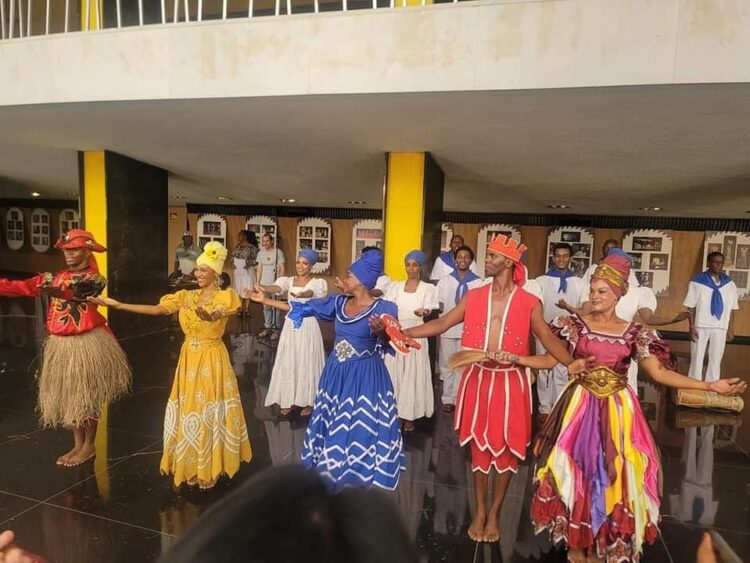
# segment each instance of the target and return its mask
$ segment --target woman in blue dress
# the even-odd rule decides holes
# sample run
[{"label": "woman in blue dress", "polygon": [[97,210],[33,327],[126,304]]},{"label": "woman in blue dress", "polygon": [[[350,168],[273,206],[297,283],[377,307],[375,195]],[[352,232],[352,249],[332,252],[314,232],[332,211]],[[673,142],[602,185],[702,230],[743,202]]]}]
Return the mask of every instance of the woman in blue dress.
[{"label": "woman in blue dress", "polygon": [[372,297],[370,293],[382,272],[383,256],[378,250],[366,253],[351,266],[347,277],[339,284],[344,293],[307,301],[287,303],[269,300],[258,287],[251,297],[253,301],[289,312],[287,316],[298,329],[305,317],[313,316],[320,320],[335,322],[335,342],[333,351],[326,360],[303,445],[302,463],[315,469],[336,488],[354,485],[374,486],[394,491],[398,483],[400,471],[406,469],[393,386],[383,360],[383,354],[393,352],[387,341],[380,315],[386,314],[399,318],[395,303]]}]

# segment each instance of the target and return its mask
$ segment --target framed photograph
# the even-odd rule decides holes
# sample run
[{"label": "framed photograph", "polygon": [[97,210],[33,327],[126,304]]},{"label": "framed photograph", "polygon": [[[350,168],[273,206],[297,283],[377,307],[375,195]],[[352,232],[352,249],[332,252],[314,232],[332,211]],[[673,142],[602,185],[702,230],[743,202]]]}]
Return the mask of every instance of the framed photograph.
[{"label": "framed photograph", "polygon": [[221,223],[213,221],[203,221],[203,235],[221,235]]},{"label": "framed photograph", "polygon": [[631,258],[631,265],[632,269],[637,270],[642,269],[642,263],[643,253],[632,253],[632,252],[628,254]]},{"label": "framed photograph", "polygon": [[299,236],[300,238],[311,239],[313,235],[313,229],[314,228],[305,226],[306,227],[300,227],[299,230]]},{"label": "framed photograph", "polygon": [[581,241],[581,232],[577,231],[562,231],[560,235],[561,242],[572,243],[576,243]]},{"label": "framed photograph", "polygon": [[40,225],[34,225],[33,228],[33,232],[32,234],[36,235],[40,234],[41,230],[41,229]]},{"label": "framed photograph", "polygon": [[[572,243],[573,253],[572,259],[588,259],[591,254],[591,245],[586,243]],[[575,233],[579,235],[581,233]]]},{"label": "framed photograph", "polygon": [[632,246],[633,250],[642,251],[655,251],[660,252],[662,249],[662,237],[650,237],[638,236],[633,238]]},{"label": "framed photograph", "polygon": [[316,239],[315,242],[315,250],[318,251],[328,251],[328,240],[326,239]]},{"label": "framed photograph", "polygon": [[635,274],[640,286],[651,288],[653,288],[654,272],[636,271]]},{"label": "framed photograph", "polygon": [[299,245],[300,249],[312,249],[313,243],[312,239],[310,238],[300,238],[299,241]]},{"label": "framed photograph", "polygon": [[328,238],[328,228],[324,227],[316,227],[315,230],[315,237],[318,238]]},{"label": "framed photograph", "polygon": [[750,245],[744,244],[738,244],[736,248],[735,268],[740,269],[750,269]]},{"label": "framed photograph", "polygon": [[33,236],[32,239],[32,245],[40,245],[40,237],[36,236]]},{"label": "framed photograph", "polygon": [[728,273],[729,276],[734,282],[738,289],[748,289],[748,279],[749,271],[741,271],[733,270]]},{"label": "framed photograph", "polygon": [[318,255],[319,255],[319,259],[320,261],[325,263],[328,262],[329,259],[328,254],[327,252],[319,252]]},{"label": "framed photograph", "polygon": [[728,270],[731,268],[735,267],[735,255],[737,243],[737,237],[733,235],[728,235],[724,237],[722,254],[724,254],[724,269]]},{"label": "framed photograph", "polygon": [[571,260],[570,269],[574,272],[577,277],[583,277],[583,276],[590,265],[590,260],[587,258],[578,258]]},{"label": "framed photograph", "polygon": [[211,237],[199,237],[198,241],[198,245],[202,250],[206,244],[211,241]]},{"label": "framed photograph", "polygon": [[663,271],[668,270],[669,262],[669,255],[662,253],[653,253],[650,255],[649,266],[649,270],[659,271]]},{"label": "framed photograph", "polygon": [[32,217],[32,221],[33,223],[37,223],[41,222],[41,216],[38,214],[33,214]]},{"label": "framed photograph", "polygon": [[712,243],[707,245],[707,253],[709,254],[715,252],[722,252],[723,248],[722,244],[718,243]]}]

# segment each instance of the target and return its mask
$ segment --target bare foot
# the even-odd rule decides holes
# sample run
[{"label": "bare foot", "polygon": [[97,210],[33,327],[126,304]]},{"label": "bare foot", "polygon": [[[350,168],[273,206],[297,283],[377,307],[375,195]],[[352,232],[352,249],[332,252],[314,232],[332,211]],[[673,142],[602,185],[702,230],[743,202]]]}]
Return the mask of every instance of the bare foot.
[{"label": "bare foot", "polygon": [[499,541],[500,537],[499,527],[498,520],[498,515],[490,513],[487,518],[486,523],[483,534],[485,542],[493,543]]},{"label": "bare foot", "polygon": [[77,454],[79,448],[75,445],[72,449],[59,457],[56,462],[56,465],[61,466],[67,466],[71,457]]},{"label": "bare foot", "polygon": [[68,457],[66,465],[68,467],[72,467],[80,465],[91,459],[95,456],[95,449],[93,445],[83,445],[76,453]]},{"label": "bare foot", "polygon": [[471,539],[476,542],[480,542],[484,541],[484,534],[486,519],[486,515],[483,511],[481,512],[478,511],[475,515],[468,529],[468,534]]},{"label": "bare foot", "polygon": [[300,416],[302,417],[306,417],[311,415],[312,411],[313,410],[311,406],[310,406],[303,408],[300,412]]},{"label": "bare foot", "polygon": [[577,549],[573,550],[568,551],[567,559],[569,563],[586,563],[586,556],[583,550]]}]

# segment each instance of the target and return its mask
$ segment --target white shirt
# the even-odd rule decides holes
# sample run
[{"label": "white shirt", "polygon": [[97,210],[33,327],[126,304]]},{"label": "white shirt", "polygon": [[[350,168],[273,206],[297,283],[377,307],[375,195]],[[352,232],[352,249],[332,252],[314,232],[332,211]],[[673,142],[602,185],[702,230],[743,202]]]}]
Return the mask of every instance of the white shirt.
[{"label": "white shirt", "polygon": [[[456,293],[459,283],[451,274],[443,277],[438,281],[437,288],[438,299],[442,307],[441,317],[445,315],[456,307],[457,304],[455,300]],[[461,339],[463,328],[463,323],[459,323],[442,334],[442,337],[446,338]],[[480,278],[467,283],[468,289],[472,289],[481,286],[484,280]]]},{"label": "white shirt", "polygon": [[580,298],[583,283],[582,279],[574,276],[567,279],[567,288],[565,292],[558,292],[561,279],[546,274],[536,278],[536,281],[540,287],[541,291],[541,296],[537,295],[541,300],[543,307],[543,314],[545,321],[550,322],[555,318],[565,314],[565,311],[556,306],[561,299],[563,299],[574,308],[580,307]]},{"label": "white shirt", "polygon": [[377,280],[374,289],[381,291],[385,295],[389,287],[392,282],[391,278],[387,275],[383,274]]},{"label": "white shirt", "polygon": [[728,329],[731,311],[739,309],[738,296],[736,284],[732,281],[719,289],[723,300],[724,307],[721,319],[718,319],[711,314],[710,306],[713,290],[705,285],[690,280],[687,294],[683,304],[684,306],[695,310],[694,319],[695,317],[694,326],[697,328],[720,328],[726,330]]},{"label": "white shirt", "polygon": [[[319,299],[325,297],[327,293],[327,283],[322,278],[311,278],[305,286],[294,286],[294,276],[280,277],[272,285],[279,287],[283,292],[287,294],[287,298],[289,302],[296,301],[305,302],[313,298]],[[297,294],[302,293],[309,290],[313,291],[313,296],[308,298],[303,298],[297,297]]]},{"label": "white shirt", "polygon": [[437,290],[435,286],[424,281],[420,281],[415,292],[411,293],[405,291],[405,287],[406,281],[398,281],[390,284],[385,299],[394,303],[398,306],[398,317],[400,322],[409,321],[422,321],[422,317],[415,315],[415,310],[422,309],[435,310],[439,308]]},{"label": "white shirt", "polygon": [[[436,259],[430,276],[430,280],[439,280],[451,274],[454,268],[444,261],[441,255]],[[475,260],[470,265],[470,269],[473,273],[478,274]]]},{"label": "white shirt", "polygon": [[617,317],[628,322],[632,322],[640,309],[647,309],[653,312],[657,307],[657,300],[655,294],[649,287],[630,286],[628,291],[618,302],[615,309]]},{"label": "white shirt", "polygon": [[261,268],[261,278],[258,282],[262,285],[271,285],[279,275],[278,266],[285,263],[285,259],[283,251],[275,247],[269,250],[261,249],[257,255],[257,261]]}]

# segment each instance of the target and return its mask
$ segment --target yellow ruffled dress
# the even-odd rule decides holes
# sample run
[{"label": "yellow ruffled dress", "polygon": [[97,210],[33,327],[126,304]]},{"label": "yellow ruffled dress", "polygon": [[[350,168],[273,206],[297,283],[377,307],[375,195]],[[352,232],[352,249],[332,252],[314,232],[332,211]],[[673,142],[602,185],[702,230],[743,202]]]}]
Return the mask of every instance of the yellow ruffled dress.
[{"label": "yellow ruffled dress", "polygon": [[164,429],[164,449],[160,466],[161,474],[172,474],[176,486],[186,483],[207,488],[213,486],[220,475],[232,476],[238,471],[241,461],[251,461],[252,453],[236,378],[228,352],[222,340],[228,318],[239,310],[241,303],[236,293],[230,289],[216,291],[203,306],[209,313],[218,310],[225,313],[224,318],[211,322],[202,320],[195,314],[201,290],[183,290],[163,297],[159,304],[171,313],[179,311],[179,321],[185,336],[165,414]]}]

